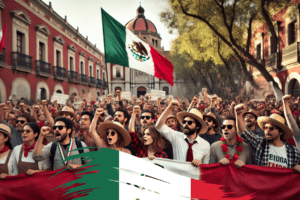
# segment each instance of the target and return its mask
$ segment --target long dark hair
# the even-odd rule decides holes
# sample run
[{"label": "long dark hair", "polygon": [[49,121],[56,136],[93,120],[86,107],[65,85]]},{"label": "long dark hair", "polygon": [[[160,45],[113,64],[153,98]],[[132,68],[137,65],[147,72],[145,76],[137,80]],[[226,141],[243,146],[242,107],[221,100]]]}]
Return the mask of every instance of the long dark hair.
[{"label": "long dark hair", "polygon": [[[10,149],[12,150],[13,149],[11,143],[10,144],[10,139],[8,139],[5,143],[5,146],[6,144],[9,148]],[[5,138],[8,137],[9,138],[9,136],[5,133],[1,132],[4,136]]]},{"label": "long dark hair", "polygon": [[[153,140],[153,145],[155,153],[156,152],[162,151],[163,147],[164,149],[164,144],[165,144],[161,134],[160,134],[154,126],[149,126],[149,127],[143,131],[143,135],[147,129],[149,130],[150,136],[151,136]],[[144,150],[147,147],[144,144],[143,139],[142,141]]]}]

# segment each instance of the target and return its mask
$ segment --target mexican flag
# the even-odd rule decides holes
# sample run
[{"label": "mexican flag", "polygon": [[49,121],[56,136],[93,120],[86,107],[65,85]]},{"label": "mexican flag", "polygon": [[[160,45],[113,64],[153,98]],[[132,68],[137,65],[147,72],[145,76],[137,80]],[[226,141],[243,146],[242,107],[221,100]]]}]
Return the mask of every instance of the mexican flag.
[{"label": "mexican flag", "polygon": [[152,47],[145,42],[140,39],[133,33],[120,23],[111,16],[101,8],[102,14],[104,45],[106,62],[118,64],[125,67],[129,67],[146,73],[154,76],[160,79],[166,80],[169,84],[173,86],[173,66],[171,62],[161,55]]}]

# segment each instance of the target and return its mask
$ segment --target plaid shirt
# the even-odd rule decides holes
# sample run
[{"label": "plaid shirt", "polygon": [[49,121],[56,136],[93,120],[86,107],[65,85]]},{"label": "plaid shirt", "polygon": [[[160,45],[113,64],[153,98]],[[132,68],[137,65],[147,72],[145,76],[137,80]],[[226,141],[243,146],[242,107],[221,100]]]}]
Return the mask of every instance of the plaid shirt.
[{"label": "plaid shirt", "polygon": [[[136,153],[136,156],[140,158],[148,157],[148,153],[147,146],[146,147],[144,150],[143,145],[137,133],[138,132],[129,132],[131,136],[131,141],[132,145],[135,149]],[[155,157],[164,158],[168,158],[167,154],[163,151],[159,151],[154,154]]]},{"label": "plaid shirt", "polygon": [[[248,144],[252,147],[254,156],[254,160],[253,161],[255,165],[263,166],[267,166],[268,162],[269,154],[269,143],[266,139],[265,137],[258,137],[260,136],[254,134],[250,131],[248,129],[244,129],[246,130],[240,134],[241,138]],[[288,168],[292,168],[299,163],[300,159],[298,150],[293,146],[285,141],[284,142],[285,147],[286,145],[287,157],[287,166]]]}]

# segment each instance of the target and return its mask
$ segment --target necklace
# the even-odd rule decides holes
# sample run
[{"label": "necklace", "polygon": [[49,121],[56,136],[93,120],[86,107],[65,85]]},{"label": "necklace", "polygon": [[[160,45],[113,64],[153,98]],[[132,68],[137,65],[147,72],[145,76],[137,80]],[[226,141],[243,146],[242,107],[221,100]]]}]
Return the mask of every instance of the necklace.
[{"label": "necklace", "polygon": [[238,135],[236,135],[237,143],[236,152],[233,156],[233,158],[231,159],[229,154],[228,153],[228,143],[224,137],[224,135],[221,139],[222,143],[223,143],[221,147],[222,147],[223,151],[224,155],[225,153],[225,158],[229,159],[227,160],[231,160],[233,159],[235,161],[239,159],[239,154],[240,156],[243,150],[242,145],[243,147],[243,142],[242,138]]}]

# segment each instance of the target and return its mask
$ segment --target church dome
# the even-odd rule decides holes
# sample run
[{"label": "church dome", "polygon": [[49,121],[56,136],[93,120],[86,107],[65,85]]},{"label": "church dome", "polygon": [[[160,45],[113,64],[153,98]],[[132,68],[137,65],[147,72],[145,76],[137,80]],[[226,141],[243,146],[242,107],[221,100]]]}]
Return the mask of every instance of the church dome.
[{"label": "church dome", "polygon": [[149,20],[145,18],[144,13],[145,11],[140,5],[137,10],[137,14],[136,18],[131,20],[125,25],[126,27],[127,28],[132,31],[149,31],[155,33],[157,33],[157,30],[154,24]]}]

